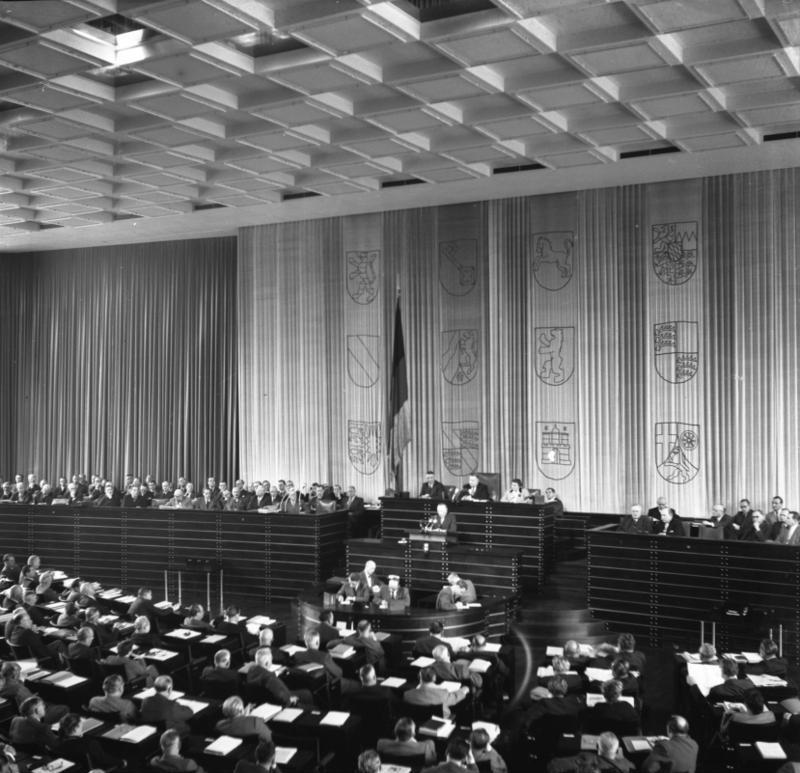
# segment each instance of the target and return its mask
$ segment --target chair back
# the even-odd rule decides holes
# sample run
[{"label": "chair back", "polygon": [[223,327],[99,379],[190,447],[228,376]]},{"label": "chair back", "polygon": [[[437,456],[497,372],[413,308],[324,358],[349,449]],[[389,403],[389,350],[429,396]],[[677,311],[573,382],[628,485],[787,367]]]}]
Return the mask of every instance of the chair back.
[{"label": "chair back", "polygon": [[777,722],[758,725],[754,725],[731,722],[728,726],[727,730],[729,742],[732,746],[740,743],[751,744],[757,741],[772,742],[778,742],[781,730],[781,725]]},{"label": "chair back", "polygon": [[238,694],[242,691],[237,683],[229,682],[225,682],[218,680],[200,678],[201,696],[216,700],[223,701],[229,697]]},{"label": "chair back", "polygon": [[403,700],[400,704],[398,711],[399,716],[406,716],[413,720],[418,728],[430,719],[433,715],[442,713],[442,706],[438,705],[419,705],[410,703]]},{"label": "chair back", "polygon": [[424,752],[412,754],[402,754],[390,753],[382,750],[379,755],[383,764],[410,767],[414,773],[421,770],[425,765],[425,756]]}]

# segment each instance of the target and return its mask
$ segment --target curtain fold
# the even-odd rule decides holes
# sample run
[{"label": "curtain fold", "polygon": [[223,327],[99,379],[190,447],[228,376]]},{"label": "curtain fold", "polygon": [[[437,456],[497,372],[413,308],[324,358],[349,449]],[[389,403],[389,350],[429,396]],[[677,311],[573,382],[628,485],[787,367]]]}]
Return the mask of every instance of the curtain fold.
[{"label": "curtain fold", "polygon": [[99,474],[120,481],[127,472],[173,478],[183,474],[199,483],[207,475],[231,477],[238,471],[236,336],[236,258],[234,238],[215,239],[36,253],[0,260],[3,293],[0,332],[6,353],[0,396],[0,470],[5,477],[32,472],[51,480],[74,473]]}]

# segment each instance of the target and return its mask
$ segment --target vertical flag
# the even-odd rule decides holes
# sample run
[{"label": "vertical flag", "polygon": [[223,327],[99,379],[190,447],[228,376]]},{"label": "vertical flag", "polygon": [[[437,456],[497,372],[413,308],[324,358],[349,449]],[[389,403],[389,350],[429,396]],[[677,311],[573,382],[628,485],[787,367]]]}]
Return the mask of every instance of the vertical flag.
[{"label": "vertical flag", "polygon": [[396,477],[401,464],[403,451],[410,441],[410,427],[407,374],[400,306],[400,300],[398,294],[395,316],[391,382],[390,387],[390,408],[389,451],[391,471]]}]

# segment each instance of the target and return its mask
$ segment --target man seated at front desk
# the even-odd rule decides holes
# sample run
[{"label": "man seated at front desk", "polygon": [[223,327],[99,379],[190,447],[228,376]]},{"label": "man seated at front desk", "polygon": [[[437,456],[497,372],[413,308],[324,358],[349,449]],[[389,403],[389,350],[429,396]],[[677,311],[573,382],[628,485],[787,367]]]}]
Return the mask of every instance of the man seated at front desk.
[{"label": "man seated at front desk", "polygon": [[435,474],[431,469],[426,472],[425,482],[422,485],[419,496],[421,498],[437,500],[447,500],[447,491],[442,483],[435,479]]},{"label": "man seated at front desk", "polygon": [[471,474],[468,478],[468,482],[463,486],[461,490],[454,495],[454,501],[458,502],[465,501],[472,501],[481,502],[492,501],[486,484],[482,483],[475,474]]},{"label": "man seated at front desk", "polygon": [[461,578],[457,573],[453,572],[447,577],[448,585],[444,586],[437,596],[436,607],[439,610],[452,610],[462,608],[467,605],[476,601],[477,597],[474,585],[471,580]]},{"label": "man seated at front desk", "polygon": [[404,609],[410,605],[410,598],[408,589],[400,586],[400,575],[392,574],[388,576],[388,585],[381,585],[373,600],[378,603],[383,607],[391,609]]},{"label": "man seated at front desk", "polygon": [[670,508],[665,506],[660,510],[658,519],[653,521],[653,533],[658,535],[679,536],[686,536],[682,521],[678,515]]},{"label": "man seated at front desk", "polygon": [[733,526],[734,520],[732,516],[726,513],[726,509],[724,505],[720,504],[715,504],[712,508],[712,514],[710,519],[703,522],[704,526],[713,529],[721,534],[722,539],[735,539],[739,536]]},{"label": "man seated at front desk", "polygon": [[449,511],[447,504],[441,503],[437,505],[436,514],[431,516],[428,521],[422,526],[421,530],[423,534],[427,534],[444,537],[448,542],[457,540],[457,524],[455,515]]},{"label": "man seated at front desk", "polygon": [[632,506],[630,515],[626,515],[622,517],[619,524],[618,531],[629,533],[637,533],[650,534],[653,530],[653,521],[651,517],[643,513],[643,507],[639,504]]}]

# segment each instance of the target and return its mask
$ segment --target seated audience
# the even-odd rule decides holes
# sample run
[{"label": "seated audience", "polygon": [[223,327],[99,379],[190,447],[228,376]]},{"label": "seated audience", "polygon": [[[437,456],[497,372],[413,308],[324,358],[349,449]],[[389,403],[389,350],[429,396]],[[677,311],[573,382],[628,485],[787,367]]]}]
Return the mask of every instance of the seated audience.
[{"label": "seated audience", "polygon": [[272,735],[264,720],[259,717],[247,714],[243,701],[239,696],[231,696],[226,699],[222,706],[223,719],[216,723],[216,729],[219,733],[236,737],[257,737],[263,741],[271,741]]},{"label": "seated audience", "polygon": [[140,713],[141,721],[146,724],[153,724],[164,723],[167,729],[175,730],[182,737],[187,737],[190,733],[188,722],[194,714],[191,709],[176,702],[172,697],[173,683],[171,676],[161,675],[154,681],[155,694],[143,700]]},{"label": "seated audience", "polygon": [[126,723],[135,722],[138,713],[134,704],[131,700],[122,697],[124,692],[125,684],[123,678],[117,674],[111,674],[105,678],[102,685],[103,695],[92,697],[89,702],[89,709],[93,712],[100,714],[106,713],[111,714],[118,714],[121,722]]},{"label": "seated audience", "polygon": [[628,734],[635,734],[638,730],[640,719],[638,711],[628,703],[621,700],[622,692],[622,684],[614,678],[602,683],[602,694],[605,700],[587,709],[584,713],[582,719],[582,726],[585,731],[592,733],[602,732],[603,730],[623,725],[629,727]]},{"label": "seated audience", "polygon": [[181,745],[181,735],[173,729],[167,729],[160,737],[160,742],[161,755],[153,758],[149,761],[149,765],[156,770],[173,772],[198,773],[203,773],[203,769],[199,767],[193,759],[182,757],[180,753]]},{"label": "seated audience", "polygon": [[547,766],[547,773],[571,773],[581,765],[584,769],[602,771],[617,771],[624,773],[635,770],[635,765],[624,757],[619,740],[613,732],[602,732],[598,737],[596,753],[585,751],[576,756],[553,759]]},{"label": "seated audience", "polygon": [[470,748],[467,742],[459,737],[449,740],[446,748],[445,761],[437,765],[423,769],[423,773],[454,773],[464,770],[477,773],[478,768],[471,760]]},{"label": "seated audience", "polygon": [[405,608],[410,606],[410,597],[408,589],[400,585],[400,576],[395,574],[390,574],[387,579],[389,584],[380,586],[379,591],[374,597],[373,601],[394,609]]},{"label": "seated audience", "polygon": [[651,517],[643,513],[643,507],[639,504],[632,506],[630,515],[626,515],[621,518],[618,528],[619,531],[629,533],[635,533],[650,534],[653,529],[653,522]]},{"label": "seated audience", "polygon": [[229,687],[233,692],[237,690],[239,683],[239,674],[231,668],[231,652],[226,649],[221,649],[216,652],[214,656],[214,664],[206,666],[203,670],[201,676],[201,680],[205,683],[212,683],[221,687],[225,686]]},{"label": "seated audience", "polygon": [[711,688],[708,694],[708,702],[715,703],[726,701],[733,702],[743,701],[746,693],[754,688],[754,684],[747,678],[740,679],[738,663],[733,658],[723,657],[720,665],[723,682]]},{"label": "seated audience", "polygon": [[117,646],[117,654],[111,653],[101,662],[111,666],[123,666],[125,673],[125,680],[129,682],[144,678],[147,687],[151,687],[158,676],[158,672],[155,666],[145,663],[143,658],[134,651],[134,642],[129,639],[120,642]]},{"label": "seated audience", "polygon": [[240,759],[237,763],[233,773],[280,773],[280,769],[276,766],[276,746],[270,741],[260,741],[257,746],[253,754],[253,760]]},{"label": "seated audience", "polygon": [[444,624],[440,621],[433,621],[429,626],[428,634],[423,635],[415,641],[413,648],[413,654],[419,656],[432,657],[433,650],[436,646],[443,645],[447,647],[449,652],[450,658],[453,659],[455,654],[451,644],[444,639]]},{"label": "seated audience", "polygon": [[507,773],[507,765],[502,757],[491,745],[489,734],[485,729],[481,728],[472,731],[469,737],[470,748],[473,760],[478,765],[483,762],[488,762],[490,773]]},{"label": "seated audience", "polygon": [[466,698],[469,693],[469,688],[463,686],[452,692],[436,684],[436,673],[432,667],[426,667],[419,670],[419,682],[416,687],[404,692],[403,698],[408,704],[436,706],[437,710],[441,706],[442,716],[449,717],[451,708]]},{"label": "seated audience", "polygon": [[447,578],[448,584],[439,592],[436,602],[436,608],[442,610],[451,610],[455,609],[460,605],[473,603],[477,600],[477,596],[474,585],[471,580],[461,578],[457,573],[453,572]]},{"label": "seated audience", "polygon": [[776,717],[773,711],[767,709],[763,694],[758,689],[751,689],[745,693],[743,702],[747,708],[746,712],[727,710],[723,713],[720,729],[721,735],[726,737],[729,725],[768,725],[776,722]]},{"label": "seated audience", "polygon": [[45,720],[45,703],[37,696],[33,696],[26,699],[20,707],[20,715],[13,718],[11,722],[8,737],[12,744],[18,744],[33,748],[54,752],[58,745],[58,738]]},{"label": "seated audience", "polygon": [[748,664],[744,667],[747,674],[765,674],[778,677],[782,679],[787,679],[788,663],[786,659],[778,656],[778,646],[772,639],[762,639],[759,646],[759,654],[762,659],[762,663],[752,664]]},{"label": "seated audience", "polygon": [[59,725],[59,734],[55,751],[59,756],[74,762],[84,762],[88,757],[94,767],[103,769],[126,768],[126,761],[107,752],[100,742],[96,738],[89,736],[84,736],[82,728],[82,720],[79,714],[69,713],[62,718]]},{"label": "seated audience", "polygon": [[335,663],[329,652],[320,650],[320,635],[318,630],[309,630],[304,636],[304,642],[306,646],[306,650],[297,652],[294,657],[295,663],[299,666],[314,663],[321,665],[327,675],[328,679],[338,680],[342,678],[343,673],[341,667]]},{"label": "seated audience", "polygon": [[435,670],[438,681],[454,681],[469,682],[473,687],[478,688],[482,687],[483,682],[481,674],[469,670],[469,661],[465,660],[450,661],[449,651],[444,645],[440,645],[434,648],[432,656],[435,662],[430,666]]},{"label": "seated audience", "polygon": [[434,741],[430,739],[419,741],[415,739],[416,729],[414,721],[406,717],[400,717],[394,727],[394,739],[382,738],[377,741],[377,750],[379,754],[387,754],[393,757],[416,756],[423,753],[426,766],[436,764],[437,756]]},{"label": "seated audience", "polygon": [[381,760],[377,752],[371,749],[364,750],[366,751],[361,752],[357,760],[357,773],[381,773]]},{"label": "seated audience", "polygon": [[266,701],[285,706],[294,706],[300,704],[307,706],[313,706],[313,699],[310,692],[304,689],[290,691],[286,684],[269,669],[273,664],[271,650],[267,647],[260,647],[255,654],[255,661],[248,670],[246,676],[246,682],[249,687],[258,687],[264,693]]},{"label": "seated audience", "polygon": [[655,740],[652,751],[640,768],[642,773],[658,773],[663,770],[667,762],[671,764],[670,770],[678,772],[695,773],[698,750],[698,744],[689,735],[689,726],[686,719],[678,715],[672,715],[667,724],[667,740]]},{"label": "seated audience", "polygon": [[361,651],[365,654],[367,664],[373,665],[378,673],[383,674],[386,670],[386,666],[385,651],[372,630],[369,620],[360,620],[357,624],[356,634],[346,637],[343,641],[355,647],[357,651]]}]

